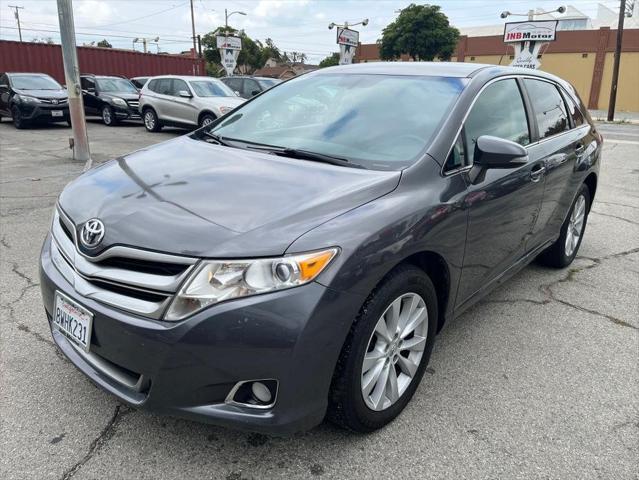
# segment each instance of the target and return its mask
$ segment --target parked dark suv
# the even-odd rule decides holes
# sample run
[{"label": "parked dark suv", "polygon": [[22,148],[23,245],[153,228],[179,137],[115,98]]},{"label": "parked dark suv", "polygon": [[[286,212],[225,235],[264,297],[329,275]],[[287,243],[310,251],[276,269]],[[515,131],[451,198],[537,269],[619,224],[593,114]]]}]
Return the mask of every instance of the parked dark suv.
[{"label": "parked dark suv", "polygon": [[235,92],[236,92],[243,98],[248,99],[282,82],[282,80],[265,77],[239,76],[233,76],[229,77],[224,77],[220,79],[224,83]]},{"label": "parked dark suv", "polygon": [[138,109],[139,103],[139,91],[129,79],[115,76],[81,75],[81,85],[85,111],[86,115],[99,115],[107,126],[115,126],[122,120],[141,119]]},{"label": "parked dark suv", "polygon": [[284,434],[311,427],[326,417],[357,432],[371,431],[388,423],[404,409],[421,381],[439,329],[536,258],[555,268],[568,267],[578,252],[597,185],[602,139],[574,89],[561,79],[539,71],[463,63],[365,63],[324,69],[289,80],[192,133],[113,160],[80,176],[61,192],[41,255],[41,290],[53,338],[64,354],[98,385],[128,404],[213,423]]},{"label": "parked dark suv", "polygon": [[4,117],[12,118],[14,126],[19,129],[23,128],[32,123],[69,122],[68,93],[57,81],[48,75],[40,73],[2,73],[0,77],[0,120]]}]

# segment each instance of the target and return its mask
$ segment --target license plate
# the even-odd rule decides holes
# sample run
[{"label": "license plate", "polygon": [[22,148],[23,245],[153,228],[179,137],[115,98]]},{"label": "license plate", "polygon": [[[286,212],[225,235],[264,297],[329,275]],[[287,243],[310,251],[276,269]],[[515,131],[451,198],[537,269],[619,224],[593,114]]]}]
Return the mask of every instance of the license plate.
[{"label": "license plate", "polygon": [[52,110],[51,113],[52,117],[62,117],[63,115],[63,111],[59,110]]},{"label": "license plate", "polygon": [[56,292],[55,299],[55,309],[53,317],[53,325],[70,340],[87,352],[89,351],[91,337],[93,314],[83,307],[74,302],[60,292]]}]

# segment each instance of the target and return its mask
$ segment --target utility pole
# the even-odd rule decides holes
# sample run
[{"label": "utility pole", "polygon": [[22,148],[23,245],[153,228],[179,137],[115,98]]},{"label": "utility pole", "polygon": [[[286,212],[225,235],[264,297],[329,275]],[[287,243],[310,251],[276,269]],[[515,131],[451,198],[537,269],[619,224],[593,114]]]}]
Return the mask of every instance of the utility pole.
[{"label": "utility pole", "polygon": [[17,23],[19,34],[19,41],[21,42],[23,41],[21,31],[21,26],[19,14],[19,10],[23,9],[25,8],[21,6],[17,6],[9,5],[9,8],[13,8],[15,10],[14,15],[17,21]]},{"label": "utility pole", "polygon": [[620,8],[617,32],[617,40],[616,44],[612,80],[607,119],[609,121],[613,121],[615,112],[618,82],[622,45],[624,23],[626,12],[626,0],[620,0]]},{"label": "utility pole", "polygon": [[88,137],[85,119],[79,69],[77,55],[73,14],[72,0],[57,0],[62,53],[71,121],[73,132],[73,137],[70,141],[73,152],[73,159],[85,162],[85,171],[91,168],[91,161]]},{"label": "utility pole", "polygon": [[195,29],[194,8],[193,4],[193,0],[190,0],[190,8],[192,24],[192,31],[193,49],[193,53],[192,55],[194,59],[197,55],[196,53],[197,51],[196,36]]}]

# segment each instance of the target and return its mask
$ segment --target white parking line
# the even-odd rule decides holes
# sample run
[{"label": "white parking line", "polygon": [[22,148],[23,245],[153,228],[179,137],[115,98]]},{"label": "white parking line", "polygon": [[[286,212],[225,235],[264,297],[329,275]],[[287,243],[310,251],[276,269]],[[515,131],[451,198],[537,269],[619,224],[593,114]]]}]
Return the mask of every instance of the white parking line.
[{"label": "white parking line", "polygon": [[604,137],[604,144],[609,143],[629,144],[635,145],[639,145],[639,141],[623,140],[616,139],[612,139]]}]

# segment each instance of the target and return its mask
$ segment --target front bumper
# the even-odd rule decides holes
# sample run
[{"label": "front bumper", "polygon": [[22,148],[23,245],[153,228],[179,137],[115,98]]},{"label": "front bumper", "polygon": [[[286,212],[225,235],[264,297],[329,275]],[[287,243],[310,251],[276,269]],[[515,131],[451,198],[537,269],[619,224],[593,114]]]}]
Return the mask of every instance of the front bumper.
[{"label": "front bumper", "polygon": [[[48,122],[63,122],[68,121],[70,117],[68,104],[60,105],[50,105],[30,104],[24,103],[16,104],[20,110],[23,120],[27,121]],[[62,116],[53,116],[53,111],[62,112]]]},{"label": "front bumper", "polygon": [[[52,331],[55,342],[72,363],[98,385],[133,406],[230,427],[275,434],[288,434],[310,428],[321,422],[325,413],[329,389],[335,364],[352,321],[364,299],[347,293],[337,292],[316,283],[283,291],[221,303],[180,322],[157,321],[129,314],[78,295],[53,264],[50,255],[50,237],[47,237],[41,255],[40,272],[43,301],[50,322],[56,290],[60,290],[94,313],[90,357],[77,349],[56,330]],[[271,379],[279,380],[278,400],[272,409],[260,410],[224,403],[227,394],[238,380]]]},{"label": "front bumper", "polygon": [[112,108],[115,115],[118,120],[137,120],[141,119],[141,117],[137,107],[127,106],[129,107],[124,107],[112,104]]}]

